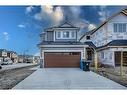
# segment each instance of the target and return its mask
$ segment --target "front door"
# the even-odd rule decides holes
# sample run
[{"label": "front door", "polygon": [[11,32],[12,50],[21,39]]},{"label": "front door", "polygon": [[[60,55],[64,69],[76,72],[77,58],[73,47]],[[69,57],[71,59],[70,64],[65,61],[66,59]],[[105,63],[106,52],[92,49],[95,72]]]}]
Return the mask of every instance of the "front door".
[{"label": "front door", "polygon": [[118,51],[116,52],[115,53],[115,65],[117,66],[121,64],[121,53],[122,52]]}]

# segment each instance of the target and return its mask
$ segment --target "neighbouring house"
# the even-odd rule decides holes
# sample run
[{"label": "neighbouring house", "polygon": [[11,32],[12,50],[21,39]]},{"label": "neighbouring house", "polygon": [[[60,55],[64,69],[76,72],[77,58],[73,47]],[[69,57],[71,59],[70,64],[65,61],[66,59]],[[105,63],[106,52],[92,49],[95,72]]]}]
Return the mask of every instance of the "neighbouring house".
[{"label": "neighbouring house", "polygon": [[76,27],[68,22],[65,22],[65,23],[59,26],[55,27],[51,27],[46,29],[40,34],[41,40],[41,41],[38,45],[38,46],[40,49],[40,53],[41,57],[40,57],[42,62],[39,63],[43,63],[39,66],[46,68],[51,68],[72,67],[79,67],[80,65],[80,60],[86,60],[86,48],[89,46],[84,43],[80,42],[79,41],[78,39],[79,27]]},{"label": "neighbouring house", "polygon": [[39,63],[40,59],[40,57],[39,56],[29,55],[19,55],[18,58],[18,63],[37,63],[35,64]]},{"label": "neighbouring house", "polygon": [[5,49],[0,49],[0,59],[2,63],[6,57],[7,59],[7,50]]},{"label": "neighbouring house", "polygon": [[32,62],[36,64],[40,63],[40,56],[34,56],[34,61]]},{"label": "neighbouring house", "polygon": [[13,62],[14,63],[18,63],[18,56],[16,52],[12,51],[7,51],[7,57],[11,59]]},{"label": "neighbouring house", "polygon": [[18,55],[18,63],[23,63],[24,61],[24,55]]},{"label": "neighbouring house", "polygon": [[127,9],[125,9],[115,14],[110,17],[100,25],[100,26],[93,30],[88,32],[89,33],[84,34],[80,39],[81,42],[84,42],[88,44],[91,51],[92,52],[94,53],[96,50],[98,57],[98,61],[99,63],[108,65],[113,66],[117,66],[121,64],[121,60],[123,59],[123,64],[126,65],[127,65]]}]

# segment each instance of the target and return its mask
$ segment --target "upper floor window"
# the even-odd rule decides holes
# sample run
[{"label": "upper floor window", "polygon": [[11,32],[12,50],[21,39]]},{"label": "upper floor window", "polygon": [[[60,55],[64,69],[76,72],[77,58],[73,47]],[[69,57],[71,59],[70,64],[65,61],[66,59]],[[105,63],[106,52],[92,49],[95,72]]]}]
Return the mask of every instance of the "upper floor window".
[{"label": "upper floor window", "polygon": [[58,34],[58,38],[61,38],[61,32],[59,30]]},{"label": "upper floor window", "polygon": [[126,23],[114,23],[114,32],[127,32],[127,30]]},{"label": "upper floor window", "polygon": [[86,36],[86,39],[89,40],[90,40],[90,36]]},{"label": "upper floor window", "polygon": [[69,36],[69,31],[64,31],[63,34],[63,38],[69,38],[70,34]]},{"label": "upper floor window", "polygon": [[73,31],[71,33],[71,38],[76,38],[76,33],[77,32]]}]

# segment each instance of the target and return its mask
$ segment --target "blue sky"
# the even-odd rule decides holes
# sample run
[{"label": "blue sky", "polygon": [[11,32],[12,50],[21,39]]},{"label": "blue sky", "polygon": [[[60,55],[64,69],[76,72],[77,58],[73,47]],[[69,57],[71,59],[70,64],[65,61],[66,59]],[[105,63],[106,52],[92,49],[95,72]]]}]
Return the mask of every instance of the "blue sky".
[{"label": "blue sky", "polygon": [[81,28],[81,34],[96,27],[108,17],[126,7],[124,6],[0,6],[0,48],[4,48],[8,50],[12,50],[17,52],[19,54],[23,54],[24,52],[27,54],[34,54],[32,55],[38,54],[39,50],[37,46],[40,40],[39,35],[43,30],[45,28],[52,26],[56,26],[62,23],[67,20],[77,26]]}]

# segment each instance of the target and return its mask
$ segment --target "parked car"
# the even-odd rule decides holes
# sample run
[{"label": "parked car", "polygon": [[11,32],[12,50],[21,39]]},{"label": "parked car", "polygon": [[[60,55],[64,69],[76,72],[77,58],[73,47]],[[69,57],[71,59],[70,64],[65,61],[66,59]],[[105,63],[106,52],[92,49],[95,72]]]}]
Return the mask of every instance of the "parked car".
[{"label": "parked car", "polygon": [[12,60],[4,60],[4,63],[3,61],[1,65],[12,65],[13,64]]},{"label": "parked car", "polygon": [[1,63],[0,65],[0,69],[2,69]]}]

